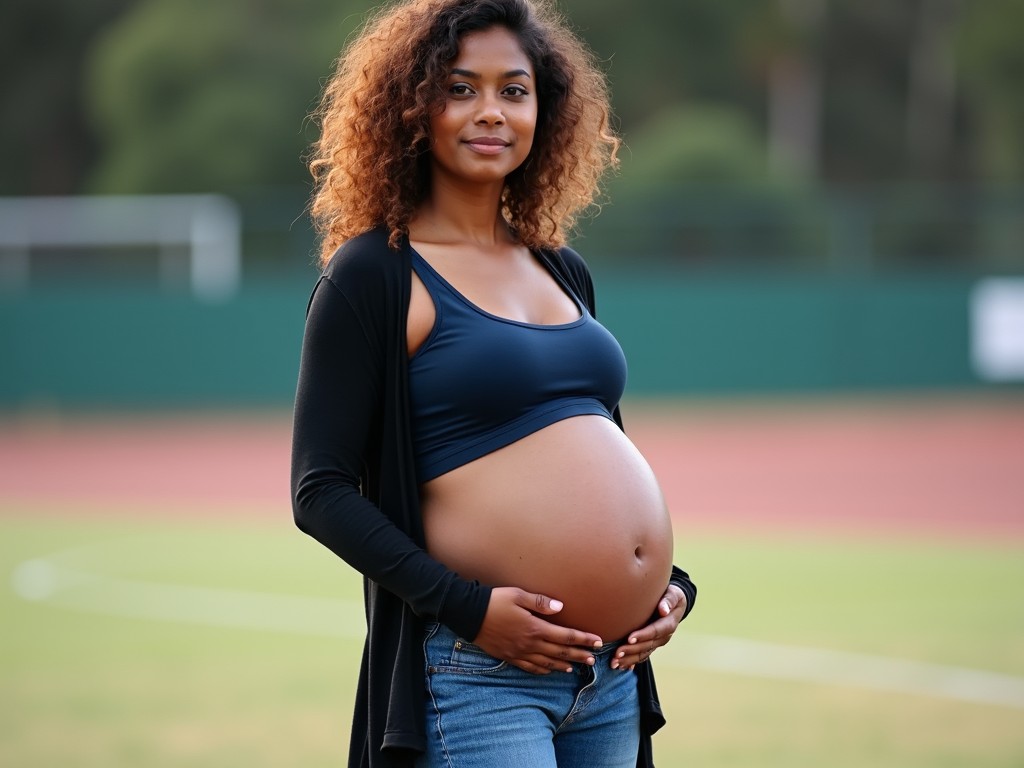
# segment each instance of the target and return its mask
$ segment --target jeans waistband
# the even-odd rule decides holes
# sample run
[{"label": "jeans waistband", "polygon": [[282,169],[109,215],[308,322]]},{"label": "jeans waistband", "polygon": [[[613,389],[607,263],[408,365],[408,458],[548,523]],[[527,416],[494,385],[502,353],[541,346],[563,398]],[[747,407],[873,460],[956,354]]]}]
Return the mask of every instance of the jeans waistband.
[{"label": "jeans waistband", "polygon": [[[609,655],[622,645],[626,644],[627,638],[624,637],[617,640],[605,643],[599,648],[591,650],[595,658],[605,657]],[[449,627],[439,622],[431,621],[426,624],[427,634],[435,634],[439,631],[451,636],[453,640],[460,640],[472,644],[472,642],[460,637]]]}]

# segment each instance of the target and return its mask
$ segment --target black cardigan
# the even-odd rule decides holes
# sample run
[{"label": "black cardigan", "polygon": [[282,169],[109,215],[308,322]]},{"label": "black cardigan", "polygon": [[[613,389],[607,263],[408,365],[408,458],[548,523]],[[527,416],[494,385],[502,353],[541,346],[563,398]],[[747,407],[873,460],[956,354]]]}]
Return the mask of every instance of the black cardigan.
[{"label": "black cardigan", "polygon": [[[411,252],[406,239],[396,253],[388,247],[386,230],[377,229],[343,243],[324,270],[309,300],[295,404],[291,476],[294,517],[299,528],[321,542],[362,574],[368,631],[359,676],[349,756],[350,768],[405,768],[425,746],[422,644],[425,620],[437,619],[468,640],[476,637],[487,610],[491,588],[460,577],[426,553],[412,445],[408,399],[406,322],[411,284]],[[574,251],[540,252],[542,263],[594,313],[593,285],[585,263]],[[649,662],[637,666],[644,730],[638,766],[652,766],[649,735],[664,724]],[[672,581],[685,591],[690,611],[697,591],[685,573],[674,567]],[[618,408],[613,415],[621,427]]]}]

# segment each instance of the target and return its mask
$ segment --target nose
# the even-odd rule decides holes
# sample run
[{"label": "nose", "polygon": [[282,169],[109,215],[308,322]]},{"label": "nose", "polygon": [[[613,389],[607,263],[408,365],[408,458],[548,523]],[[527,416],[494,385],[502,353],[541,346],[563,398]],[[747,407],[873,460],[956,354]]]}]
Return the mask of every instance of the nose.
[{"label": "nose", "polygon": [[504,124],[505,120],[499,101],[492,97],[481,99],[479,110],[475,118],[476,125],[484,125],[499,126]]}]

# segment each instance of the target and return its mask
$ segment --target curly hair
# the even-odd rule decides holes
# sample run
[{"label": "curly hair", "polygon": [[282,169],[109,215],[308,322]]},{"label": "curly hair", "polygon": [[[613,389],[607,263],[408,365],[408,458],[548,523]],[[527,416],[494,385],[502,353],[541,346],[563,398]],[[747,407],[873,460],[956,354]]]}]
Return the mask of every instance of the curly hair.
[{"label": "curly hair", "polygon": [[324,264],[343,241],[382,224],[390,230],[390,245],[395,248],[430,189],[430,118],[445,109],[447,72],[466,33],[502,25],[517,37],[537,76],[538,116],[533,145],[526,161],[506,178],[501,212],[522,243],[534,249],[562,246],[578,215],[596,202],[603,172],[616,165],[620,141],[610,123],[611,112],[606,80],[590,51],[545,0],[408,0],[379,9],[342,54],[313,115],[321,135],[310,151],[309,167],[315,181],[310,211],[321,242],[320,259]]}]

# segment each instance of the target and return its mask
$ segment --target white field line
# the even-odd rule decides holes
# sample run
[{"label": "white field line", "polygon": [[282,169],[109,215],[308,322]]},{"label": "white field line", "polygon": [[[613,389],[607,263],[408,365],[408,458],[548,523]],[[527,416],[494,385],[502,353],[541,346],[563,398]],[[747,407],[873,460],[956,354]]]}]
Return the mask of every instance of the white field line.
[{"label": "white field line", "polygon": [[904,659],[808,647],[777,644],[733,637],[683,632],[681,644],[674,641],[657,652],[657,663],[760,677],[838,685],[927,696],[1024,709],[1024,677],[954,666]]},{"label": "white field line", "polygon": [[[12,591],[24,600],[51,604],[82,612],[185,623],[316,636],[359,638],[365,634],[362,601],[201,587],[119,579],[56,563],[53,559],[40,558],[22,562],[12,573]],[[773,643],[685,631],[657,653],[657,665],[709,670],[718,672],[903,693],[1024,709],[1024,677],[903,659]]]},{"label": "white field line", "polygon": [[[91,613],[213,626],[218,626],[316,636],[361,637],[365,631],[362,602],[303,596],[119,579],[56,563],[48,559],[33,559],[19,564],[12,573],[12,591],[25,600],[46,602],[66,608]],[[356,622],[345,623],[345,617],[356,617]]]}]

